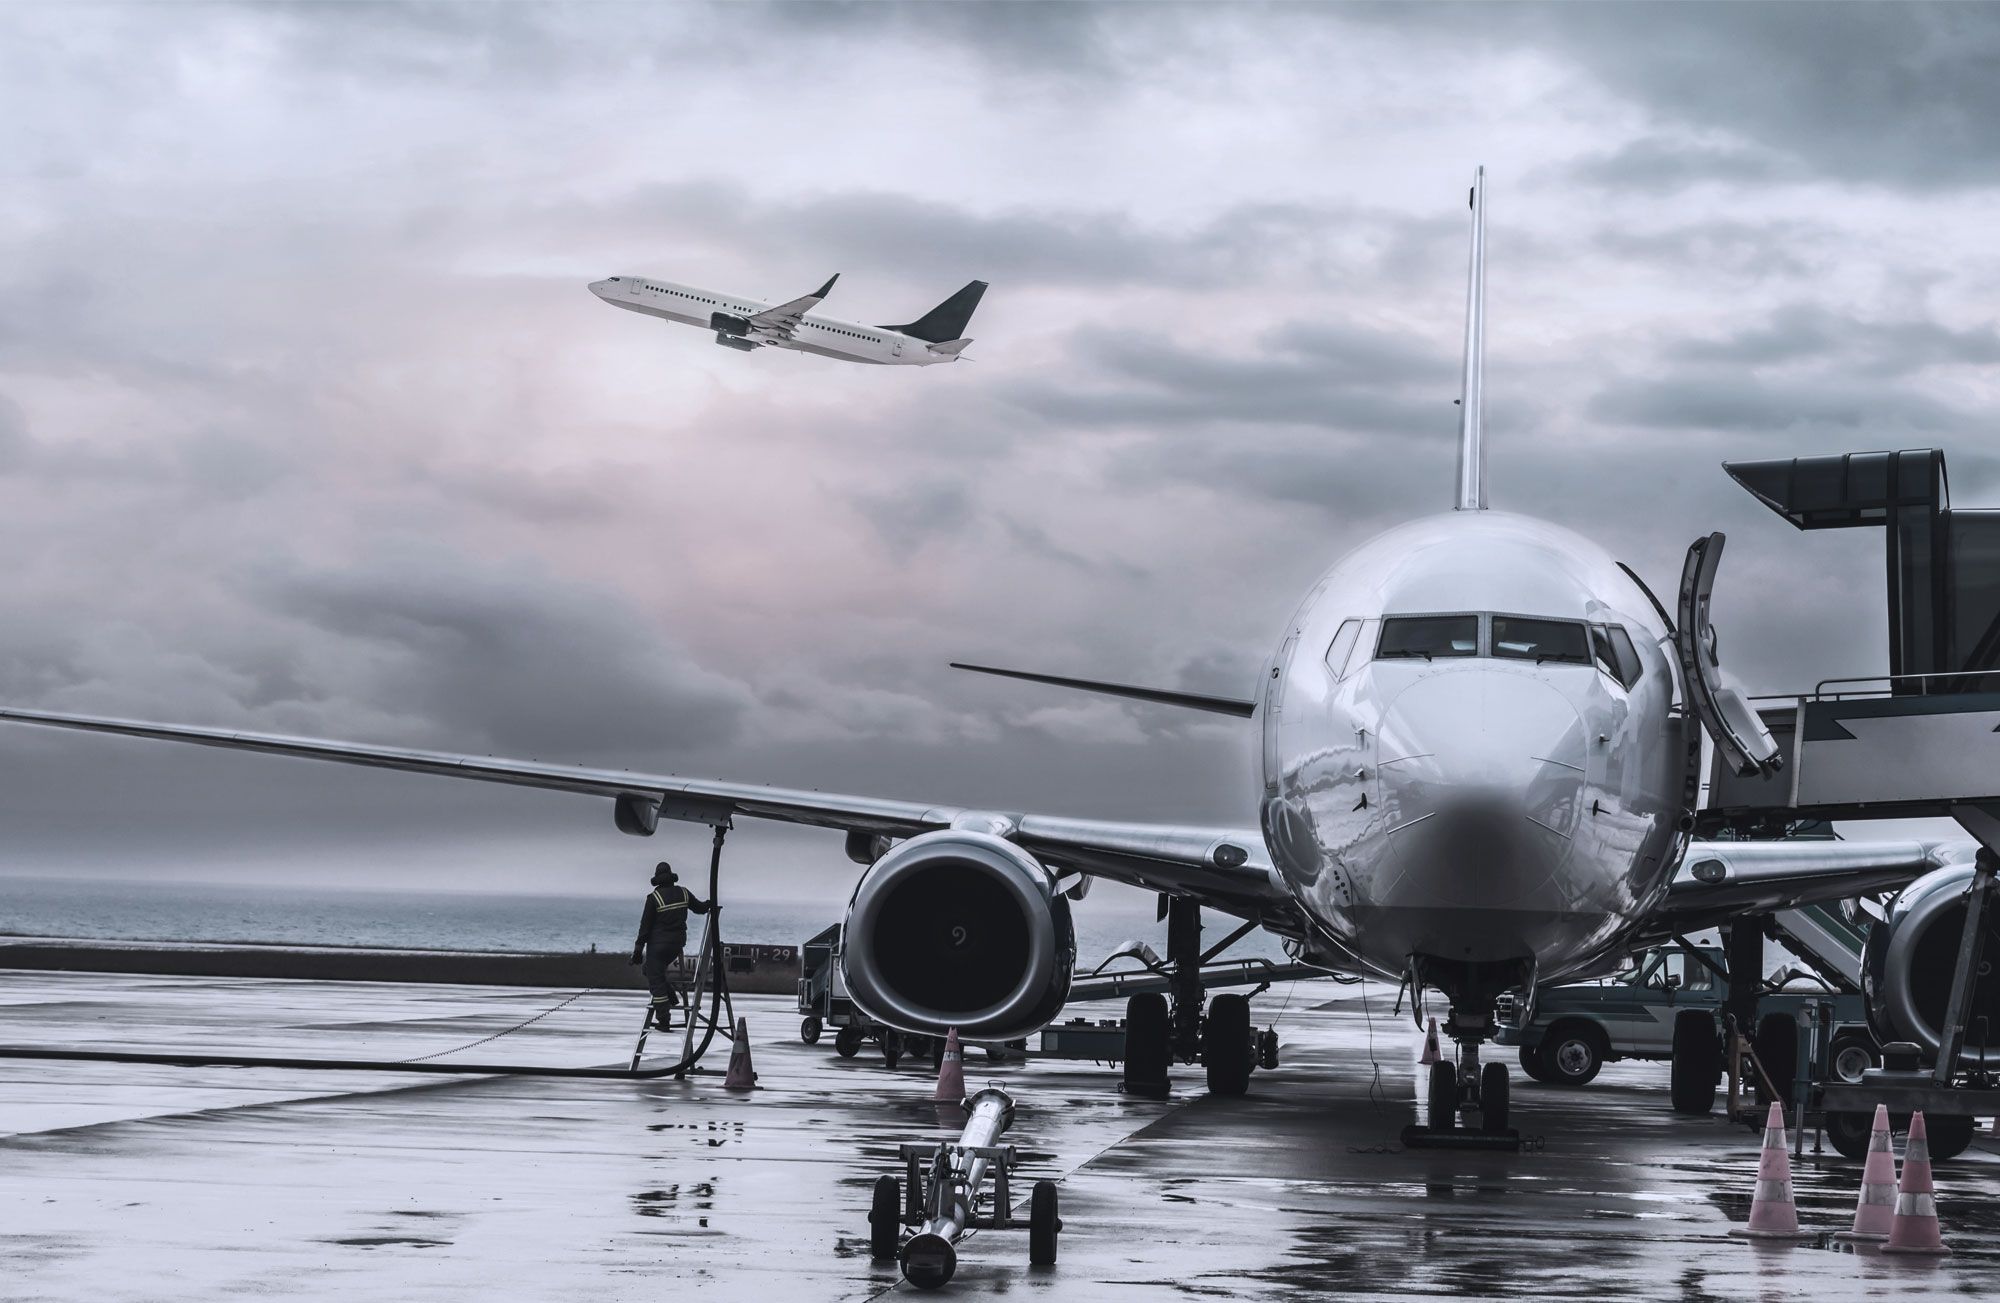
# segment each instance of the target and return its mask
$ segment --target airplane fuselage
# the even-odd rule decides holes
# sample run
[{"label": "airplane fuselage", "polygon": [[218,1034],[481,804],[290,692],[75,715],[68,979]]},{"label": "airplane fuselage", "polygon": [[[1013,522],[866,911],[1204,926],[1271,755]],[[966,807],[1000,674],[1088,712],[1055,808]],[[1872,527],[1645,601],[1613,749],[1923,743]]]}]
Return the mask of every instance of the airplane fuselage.
[{"label": "airplane fuselage", "polygon": [[1685,847],[1688,722],[1676,713],[1670,634],[1643,590],[1600,548],[1566,529],[1521,515],[1479,510],[1419,519],[1383,533],[1331,567],[1302,602],[1266,675],[1262,700],[1262,829],[1275,866],[1327,940],[1362,966],[1395,978],[1409,972],[1413,956],[1437,964],[1518,965],[1544,983],[1581,970],[1611,953],[1663,896]]},{"label": "airplane fuselage", "polygon": [[[925,341],[884,327],[849,322],[816,314],[806,314],[788,339],[751,334],[738,346],[746,348],[776,347],[855,362],[880,365],[928,365],[958,360],[958,353],[941,351]],[[712,331],[717,314],[746,320],[777,305],[673,282],[621,275],[592,283],[589,289],[605,302],[635,312]]]}]

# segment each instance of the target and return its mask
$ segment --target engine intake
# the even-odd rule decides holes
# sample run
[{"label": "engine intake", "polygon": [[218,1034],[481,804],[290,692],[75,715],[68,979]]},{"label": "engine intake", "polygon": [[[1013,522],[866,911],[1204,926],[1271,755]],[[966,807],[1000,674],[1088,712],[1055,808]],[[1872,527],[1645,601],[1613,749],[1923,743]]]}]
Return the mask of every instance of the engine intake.
[{"label": "engine intake", "polygon": [[899,844],[875,861],[856,886],[843,932],[841,969],[850,995],[872,1018],[905,1031],[936,1034],[955,1026],[967,1040],[1009,1040],[1026,1036],[1052,1021],[1067,998],[1077,952],[1068,900],[1054,891],[1054,877],[1027,852],[1002,838],[985,833],[953,830],[927,833]]},{"label": "engine intake", "polygon": [[[1871,1028],[1881,1042],[1914,1041],[1934,1058],[1940,1046],[1966,917],[1965,890],[1975,871],[1970,862],[1938,868],[1905,888],[1890,904],[1885,919],[1871,930],[1863,955],[1863,987]],[[2000,1042],[2000,976],[1991,959],[2000,953],[2000,920],[1990,900],[1983,924],[1981,972],[1976,973],[1967,1019],[1966,1044],[1961,1063],[2000,1068],[2000,1043],[1982,1050],[1982,1019],[1988,1041]]]},{"label": "engine intake", "polygon": [[717,312],[711,315],[711,328],[720,335],[745,336],[750,332],[751,324],[749,319],[729,313]]}]

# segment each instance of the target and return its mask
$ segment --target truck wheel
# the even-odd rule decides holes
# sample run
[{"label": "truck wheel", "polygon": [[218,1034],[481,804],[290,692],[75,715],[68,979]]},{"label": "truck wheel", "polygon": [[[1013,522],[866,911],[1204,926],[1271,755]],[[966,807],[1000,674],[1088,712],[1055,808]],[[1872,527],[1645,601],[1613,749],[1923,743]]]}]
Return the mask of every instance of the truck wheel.
[{"label": "truck wheel", "polygon": [[1239,994],[1217,995],[1211,1002],[1203,1025],[1201,1050],[1210,1094],[1230,1097],[1246,1094],[1252,1067],[1252,1051],[1248,998]]},{"label": "truck wheel", "polygon": [[1057,1242],[1062,1223],[1058,1213],[1058,1188],[1052,1180],[1036,1181],[1032,1191],[1029,1222],[1030,1242],[1030,1263],[1036,1266],[1050,1266],[1057,1262]]},{"label": "truck wheel", "polygon": [[856,1056],[864,1042],[864,1036],[857,1028],[845,1027],[836,1031],[835,1044],[836,1053],[843,1059],[850,1059]]},{"label": "truck wheel", "polygon": [[1948,1160],[1962,1154],[1970,1145],[1976,1131],[1976,1119],[1967,1115],[1939,1115],[1934,1118],[1927,1116],[1925,1120],[1930,1154],[1933,1160]]},{"label": "truck wheel", "polygon": [[1489,1062],[1483,1066],[1481,1076],[1482,1131],[1488,1134],[1499,1134],[1508,1131],[1510,1108],[1510,1081],[1508,1071],[1503,1063]]},{"label": "truck wheel", "polygon": [[901,1033],[891,1028],[884,1028],[879,1037],[885,1066],[890,1069],[897,1068],[903,1053],[903,1039]]},{"label": "truck wheel", "polygon": [[1604,1035],[1593,1023],[1573,1022],[1553,1027],[1542,1043],[1542,1062],[1549,1074],[1547,1079],[1551,1084],[1573,1086],[1586,1084],[1598,1075],[1605,1057]]},{"label": "truck wheel", "polygon": [[1123,1087],[1128,1093],[1160,1095],[1166,1094],[1170,1051],[1169,1040],[1168,1006],[1164,995],[1156,992],[1129,996],[1126,1014],[1126,1039],[1123,1069]]},{"label": "truck wheel", "polygon": [[802,1020],[800,1034],[802,1042],[809,1045],[815,1044],[820,1040],[823,1028],[821,1019],[816,1015],[808,1015]]},{"label": "truck wheel", "polygon": [[1712,1111],[1721,1069],[1721,1053],[1713,1015],[1704,1010],[1682,1010],[1677,1014],[1674,1025],[1670,1074],[1670,1095],[1674,1112],[1693,1115],[1707,1115]]},{"label": "truck wheel", "polygon": [[1537,1082],[1548,1083],[1551,1079],[1542,1059],[1540,1046],[1532,1047],[1524,1045],[1520,1048],[1518,1057],[1520,1065],[1525,1074]]},{"label": "truck wheel", "polygon": [[894,1259],[897,1255],[901,1226],[901,1192],[899,1179],[892,1175],[883,1175],[875,1184],[869,1218],[871,1257],[877,1261]]},{"label": "truck wheel", "polygon": [[1864,1033],[1851,1033],[1835,1036],[1830,1049],[1829,1064],[1831,1075],[1837,1079],[1852,1084],[1859,1084],[1863,1072],[1876,1066],[1879,1058],[1873,1040]]},{"label": "truck wheel", "polygon": [[1427,1122],[1430,1129],[1436,1131],[1449,1131],[1455,1129],[1457,1118],[1457,1073],[1453,1064],[1441,1061],[1430,1065],[1427,1098]]},{"label": "truck wheel", "polygon": [[[1782,1013],[1769,1013],[1759,1019],[1753,1044],[1756,1056],[1772,1086],[1784,1096],[1783,1102],[1789,1102],[1798,1068],[1798,1025],[1792,1016]],[[1773,1102],[1760,1076],[1756,1085],[1759,1103],[1766,1105]]]},{"label": "truck wheel", "polygon": [[1865,1160],[1872,1129],[1872,1116],[1854,1112],[1828,1112],[1823,1115],[1822,1126],[1828,1141],[1843,1158],[1855,1161]]}]

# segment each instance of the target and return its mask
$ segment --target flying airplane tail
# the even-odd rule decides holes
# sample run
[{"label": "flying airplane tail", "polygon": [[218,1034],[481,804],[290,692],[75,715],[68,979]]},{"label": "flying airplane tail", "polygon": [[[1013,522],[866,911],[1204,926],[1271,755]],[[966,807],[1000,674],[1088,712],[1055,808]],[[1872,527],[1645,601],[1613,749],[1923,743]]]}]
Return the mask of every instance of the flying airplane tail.
[{"label": "flying airplane tail", "polygon": [[986,282],[975,279],[915,322],[883,327],[933,344],[959,340],[988,286]]},{"label": "flying airplane tail", "polygon": [[957,356],[972,342],[970,338],[959,338],[927,345],[931,352],[944,355]]}]

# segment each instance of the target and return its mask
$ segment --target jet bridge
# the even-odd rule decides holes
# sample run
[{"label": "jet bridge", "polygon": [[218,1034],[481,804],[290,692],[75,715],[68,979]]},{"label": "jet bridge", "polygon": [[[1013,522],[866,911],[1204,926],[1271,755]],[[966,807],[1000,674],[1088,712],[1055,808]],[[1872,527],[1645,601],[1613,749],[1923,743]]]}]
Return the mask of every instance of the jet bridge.
[{"label": "jet bridge", "polygon": [[1696,541],[1689,551],[1679,591],[1677,639],[1689,703],[1714,741],[1707,807],[1698,814],[1696,835],[1772,835],[1801,820],[1942,817],[1964,802],[2000,800],[2000,511],[1951,508],[1943,451],[1926,449],[1724,464],[1732,478],[1799,530],[1882,526],[1885,538],[1889,673],[1875,678],[1821,680],[1807,692],[1751,699],[1735,688],[1720,665],[1708,604],[1724,542],[1720,533]]}]

